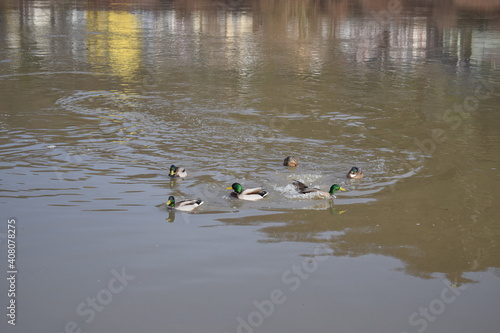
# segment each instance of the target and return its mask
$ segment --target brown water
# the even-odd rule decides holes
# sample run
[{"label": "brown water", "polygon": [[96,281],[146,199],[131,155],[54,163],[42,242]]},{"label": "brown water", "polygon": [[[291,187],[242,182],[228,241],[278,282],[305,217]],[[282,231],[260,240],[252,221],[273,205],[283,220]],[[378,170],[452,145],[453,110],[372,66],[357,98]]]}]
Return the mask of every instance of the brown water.
[{"label": "brown water", "polygon": [[[500,209],[495,203],[500,195],[500,4],[496,1],[401,2],[397,1],[119,1],[1,1],[0,8],[0,159],[1,253],[0,268],[7,277],[7,223],[16,220],[16,326],[8,325],[8,280],[0,283],[3,308],[1,332],[319,332],[498,332],[500,300]],[[289,184],[295,179],[326,189],[336,182],[346,189],[334,201],[300,197]],[[270,195],[259,202],[232,201],[226,188],[237,180],[246,187],[265,186]],[[170,213],[154,206],[165,201],[170,194],[178,198],[202,198],[206,203],[195,213]],[[171,163],[187,168],[188,178],[172,182],[167,175]],[[353,165],[363,169],[365,178],[350,182],[344,176]],[[297,156],[300,166],[288,169],[281,164],[287,155]]]}]

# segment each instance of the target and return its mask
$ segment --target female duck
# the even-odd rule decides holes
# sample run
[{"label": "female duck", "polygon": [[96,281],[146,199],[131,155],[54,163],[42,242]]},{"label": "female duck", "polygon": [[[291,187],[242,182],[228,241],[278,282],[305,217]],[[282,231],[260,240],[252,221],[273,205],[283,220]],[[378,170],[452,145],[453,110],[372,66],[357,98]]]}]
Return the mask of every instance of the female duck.
[{"label": "female duck", "polygon": [[172,210],[173,209],[181,211],[191,211],[193,210],[204,203],[203,201],[199,199],[195,200],[185,200],[177,202],[176,202],[174,197],[170,195],[166,204],[168,208],[168,209]]},{"label": "female duck", "polygon": [[187,173],[185,169],[184,168],[180,168],[174,165],[171,165],[170,170],[169,176],[173,178],[174,178],[178,177],[183,178],[187,176]]},{"label": "female duck", "polygon": [[299,165],[297,160],[296,160],[294,156],[289,156],[285,158],[283,164],[285,166],[293,167],[297,167]]},{"label": "female duck", "polygon": [[268,192],[259,187],[259,188],[248,189],[244,190],[242,187],[242,185],[238,183],[234,183],[231,187],[225,188],[228,189],[233,189],[233,192],[231,192],[231,196],[235,197],[242,200],[256,201],[261,199],[268,195]]},{"label": "female duck", "polygon": [[363,178],[363,171],[360,169],[356,167],[352,167],[348,173],[347,176],[347,178],[354,179],[359,179]]},{"label": "female duck", "polygon": [[301,182],[300,182],[296,180],[291,183],[294,185],[296,190],[300,193],[303,194],[314,193],[317,197],[324,198],[335,198],[337,197],[333,194],[337,191],[346,191],[345,189],[341,187],[337,184],[333,184],[328,192],[326,191],[321,190],[317,188],[310,188]]}]

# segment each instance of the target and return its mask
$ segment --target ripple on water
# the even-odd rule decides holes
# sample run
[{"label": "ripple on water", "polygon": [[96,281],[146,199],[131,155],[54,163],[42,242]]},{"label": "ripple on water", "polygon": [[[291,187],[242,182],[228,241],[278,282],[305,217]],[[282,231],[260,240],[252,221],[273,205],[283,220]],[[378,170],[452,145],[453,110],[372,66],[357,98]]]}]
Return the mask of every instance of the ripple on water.
[{"label": "ripple on water", "polygon": [[[26,173],[53,173],[52,181],[94,182],[97,188],[102,188],[103,184],[145,184],[171,188],[173,193],[183,197],[196,196],[215,201],[215,208],[230,207],[234,204],[226,199],[227,192],[223,189],[236,181],[243,183],[245,187],[264,186],[271,189],[271,195],[264,199],[268,207],[287,207],[286,199],[306,201],[312,199],[290,192],[290,184],[294,178],[327,190],[335,182],[349,190],[338,195],[337,204],[372,200],[377,193],[401,179],[413,176],[419,169],[409,167],[406,161],[414,152],[408,149],[400,150],[391,147],[390,143],[399,141],[398,133],[385,132],[374,136],[371,128],[366,126],[367,114],[359,111],[352,115],[336,111],[310,114],[302,113],[276,114],[286,122],[277,121],[274,114],[253,108],[242,109],[212,106],[202,107],[191,99],[167,100],[161,97],[149,97],[105,91],[81,91],[57,100],[56,107],[85,120],[85,126],[69,126],[59,130],[67,142],[44,142],[31,133],[20,130],[13,131],[1,154],[6,168],[12,167],[21,161],[27,161]],[[181,186],[171,185],[166,173],[170,163],[187,168],[190,176]],[[365,169],[365,179],[357,182],[348,181],[344,176],[353,165]],[[282,166],[283,157],[294,154],[299,160],[300,166],[292,170]],[[100,199],[95,195],[92,200]]]}]

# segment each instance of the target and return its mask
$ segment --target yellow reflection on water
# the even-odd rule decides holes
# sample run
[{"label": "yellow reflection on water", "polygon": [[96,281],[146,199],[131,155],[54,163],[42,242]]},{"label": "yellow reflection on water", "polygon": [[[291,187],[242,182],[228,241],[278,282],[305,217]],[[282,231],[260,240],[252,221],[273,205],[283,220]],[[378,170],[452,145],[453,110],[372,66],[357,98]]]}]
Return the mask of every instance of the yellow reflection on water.
[{"label": "yellow reflection on water", "polygon": [[124,83],[132,83],[139,70],[141,57],[140,22],[134,14],[123,11],[87,11],[87,43],[89,63],[98,67],[108,68],[114,74],[120,77]]}]

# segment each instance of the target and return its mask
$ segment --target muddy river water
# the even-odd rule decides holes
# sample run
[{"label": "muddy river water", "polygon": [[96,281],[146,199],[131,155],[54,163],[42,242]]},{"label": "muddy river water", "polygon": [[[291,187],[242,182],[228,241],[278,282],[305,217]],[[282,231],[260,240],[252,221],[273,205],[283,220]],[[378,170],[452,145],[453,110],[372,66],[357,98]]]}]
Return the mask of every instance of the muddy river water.
[{"label": "muddy river water", "polygon": [[[314,0],[124,1],[4,0],[0,4],[0,268],[1,280],[2,332],[207,332],[319,332],[408,332],[498,332],[500,301],[500,67],[500,3],[496,1]],[[295,180],[326,190],[335,183],[346,189],[333,200],[300,195],[291,184]],[[236,181],[248,188],[263,186],[270,194],[256,202],[233,199],[226,188]],[[202,199],[204,204],[191,213],[168,211],[163,204],[171,194],[177,199]],[[173,180],[167,175],[171,164],[186,168],[188,177]],[[364,178],[352,181],[345,176],[353,165],[363,170]],[[293,154],[300,166],[283,167],[283,158]]]}]

